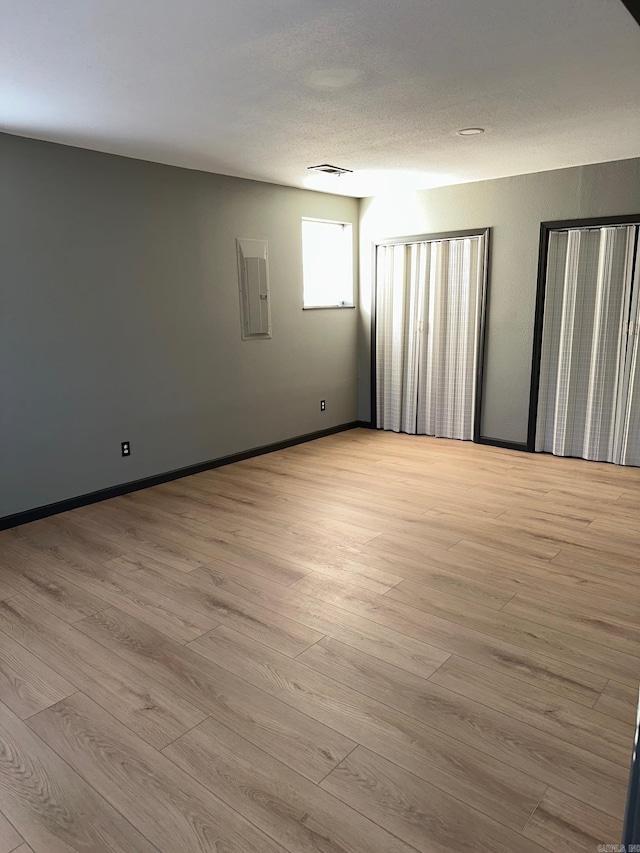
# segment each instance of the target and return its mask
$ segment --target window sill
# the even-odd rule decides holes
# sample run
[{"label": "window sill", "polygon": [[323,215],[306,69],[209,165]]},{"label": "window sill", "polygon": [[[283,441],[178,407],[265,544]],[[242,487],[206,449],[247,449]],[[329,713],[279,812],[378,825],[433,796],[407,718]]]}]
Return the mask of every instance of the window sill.
[{"label": "window sill", "polygon": [[302,310],[313,310],[336,309],[354,309],[356,306],[352,303],[347,304],[338,304],[310,306],[304,305]]}]

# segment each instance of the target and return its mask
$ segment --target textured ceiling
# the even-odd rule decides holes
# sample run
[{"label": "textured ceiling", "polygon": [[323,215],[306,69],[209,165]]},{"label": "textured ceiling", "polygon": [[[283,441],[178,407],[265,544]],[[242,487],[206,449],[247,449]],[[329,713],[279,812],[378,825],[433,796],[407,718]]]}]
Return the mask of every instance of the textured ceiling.
[{"label": "textured ceiling", "polygon": [[[8,132],[203,170],[354,195],[366,195],[398,187],[426,187],[640,156],[640,29],[620,0],[349,0],[11,0],[0,0],[0,126]],[[325,161],[354,170],[352,177],[308,176],[307,166]],[[463,138],[454,132],[469,125],[487,128],[482,136]]]}]

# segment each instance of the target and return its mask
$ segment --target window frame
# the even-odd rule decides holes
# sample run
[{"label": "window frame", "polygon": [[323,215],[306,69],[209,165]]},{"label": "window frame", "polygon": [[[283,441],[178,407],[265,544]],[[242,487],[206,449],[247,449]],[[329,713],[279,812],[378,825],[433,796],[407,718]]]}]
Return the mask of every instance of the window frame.
[{"label": "window frame", "polygon": [[[352,309],[356,308],[355,296],[356,292],[355,275],[355,254],[353,242],[354,238],[354,232],[353,223],[340,220],[334,220],[315,217],[301,216],[301,223],[302,275],[302,309],[305,311],[311,310]],[[304,262],[305,253],[304,246],[304,222],[321,224],[342,226],[343,229],[348,229],[351,268],[350,271],[351,293],[351,300],[338,303],[316,304],[305,304],[305,285]]]}]

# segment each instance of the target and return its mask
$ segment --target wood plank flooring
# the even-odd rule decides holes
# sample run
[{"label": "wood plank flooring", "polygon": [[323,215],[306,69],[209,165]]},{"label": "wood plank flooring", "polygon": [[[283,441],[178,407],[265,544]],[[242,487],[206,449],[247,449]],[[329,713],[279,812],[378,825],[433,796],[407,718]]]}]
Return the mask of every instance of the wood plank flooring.
[{"label": "wood plank flooring", "polygon": [[126,853],[408,853],[589,851],[620,840],[640,674],[640,470],[448,441],[358,429],[135,493],[0,533],[0,853],[117,852]]}]

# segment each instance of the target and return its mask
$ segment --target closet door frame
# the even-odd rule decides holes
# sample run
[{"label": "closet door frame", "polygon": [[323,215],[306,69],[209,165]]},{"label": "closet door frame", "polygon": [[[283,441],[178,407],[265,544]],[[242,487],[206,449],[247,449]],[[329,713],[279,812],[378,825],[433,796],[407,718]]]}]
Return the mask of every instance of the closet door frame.
[{"label": "closet door frame", "polygon": [[377,289],[377,253],[379,247],[406,245],[415,243],[467,238],[472,237],[484,237],[483,275],[480,298],[480,321],[478,345],[478,355],[475,382],[475,397],[473,443],[495,444],[492,440],[488,440],[481,436],[482,395],[484,384],[484,369],[486,338],[486,325],[489,283],[490,245],[490,227],[482,228],[456,231],[404,236],[378,240],[372,244],[372,294],[371,317],[371,360],[370,364],[371,384],[370,390],[371,400],[370,426],[375,430],[377,421],[376,323]]},{"label": "closet door frame", "polygon": [[[546,276],[550,233],[558,230],[605,227],[619,225],[640,225],[640,214],[631,215],[599,217],[585,219],[542,222],[540,226],[539,255],[534,325],[530,390],[527,444],[526,448],[528,452],[535,452],[535,445],[538,409],[543,330],[546,288]],[[636,251],[636,261],[638,256]]]},{"label": "closet door frame", "polygon": [[529,422],[527,432],[527,451],[535,454],[536,444],[536,429],[538,417],[538,397],[540,389],[540,365],[542,354],[542,337],[544,321],[544,308],[547,285],[547,260],[549,256],[549,234],[553,231],[560,231],[577,228],[604,228],[609,225],[640,225],[640,213],[621,216],[596,216],[589,219],[570,219],[540,223],[540,241],[538,253],[538,276],[535,317],[533,325],[533,349],[531,357],[531,384],[529,392]]}]

